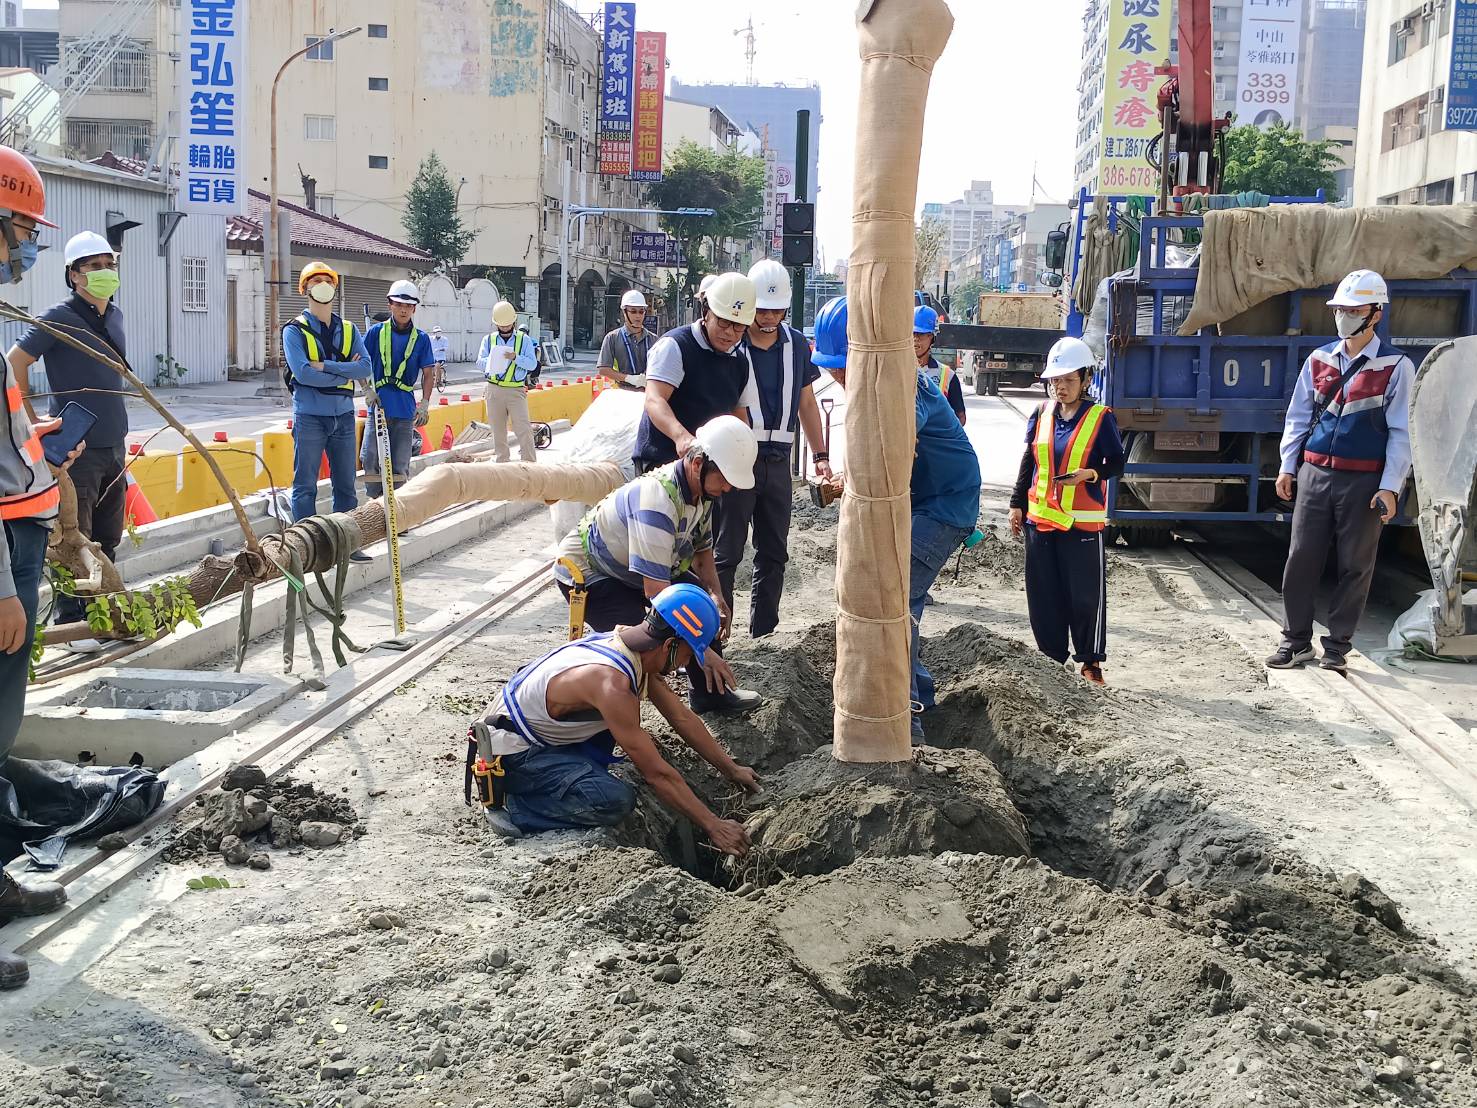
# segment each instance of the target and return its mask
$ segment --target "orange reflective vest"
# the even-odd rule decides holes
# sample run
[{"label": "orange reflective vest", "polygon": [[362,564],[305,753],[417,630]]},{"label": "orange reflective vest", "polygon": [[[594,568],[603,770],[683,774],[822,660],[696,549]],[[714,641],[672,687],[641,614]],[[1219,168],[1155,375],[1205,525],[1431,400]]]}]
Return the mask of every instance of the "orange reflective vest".
[{"label": "orange reflective vest", "polygon": [[1081,418],[1068,443],[1061,474],[1054,471],[1054,431],[1056,403],[1052,400],[1040,408],[1033,447],[1035,455],[1035,476],[1028,493],[1028,518],[1041,529],[1100,531],[1107,526],[1104,485],[1099,481],[1097,491],[1086,485],[1058,486],[1056,477],[1082,468],[1096,441],[1103,417],[1109,409],[1093,403]]},{"label": "orange reflective vest", "polygon": [[0,494],[0,520],[14,520],[55,516],[59,503],[59,487],[45,459],[40,440],[25,410],[22,395],[8,364],[5,369],[5,399],[8,442],[18,453],[22,469],[29,471],[23,487]]}]

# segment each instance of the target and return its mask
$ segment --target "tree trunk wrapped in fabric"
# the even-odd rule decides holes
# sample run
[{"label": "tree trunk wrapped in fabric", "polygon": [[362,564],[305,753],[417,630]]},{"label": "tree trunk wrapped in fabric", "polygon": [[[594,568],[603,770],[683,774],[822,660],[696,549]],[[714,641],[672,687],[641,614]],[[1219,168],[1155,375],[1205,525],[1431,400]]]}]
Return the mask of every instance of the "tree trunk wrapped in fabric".
[{"label": "tree trunk wrapped in fabric", "polygon": [[910,484],[915,444],[915,361],[912,348],[914,217],[925,108],[931,72],[950,36],[954,20],[944,0],[862,0],[857,15],[862,60],[854,186],[854,243],[848,280],[849,349],[847,370],[846,491],[840,514],[837,571],[838,612],[834,736],[835,758],[852,762],[901,761],[910,758],[909,581],[911,530]]}]

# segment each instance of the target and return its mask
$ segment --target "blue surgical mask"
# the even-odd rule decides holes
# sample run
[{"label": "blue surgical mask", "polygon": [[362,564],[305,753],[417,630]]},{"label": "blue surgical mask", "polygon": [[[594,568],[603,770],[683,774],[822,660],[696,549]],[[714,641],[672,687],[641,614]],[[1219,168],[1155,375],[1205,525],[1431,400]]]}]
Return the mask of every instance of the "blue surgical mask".
[{"label": "blue surgical mask", "polygon": [[8,260],[0,263],[0,284],[18,283],[20,276],[34,266],[39,254],[39,245],[34,241],[28,240],[18,244],[18,248],[20,260],[19,271],[16,270],[12,262]]}]

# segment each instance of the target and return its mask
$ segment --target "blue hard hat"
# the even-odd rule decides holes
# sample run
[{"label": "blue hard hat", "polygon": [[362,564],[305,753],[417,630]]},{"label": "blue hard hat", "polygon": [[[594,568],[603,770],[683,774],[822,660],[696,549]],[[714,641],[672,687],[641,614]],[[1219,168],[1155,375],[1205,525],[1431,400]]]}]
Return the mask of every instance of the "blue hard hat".
[{"label": "blue hard hat", "polygon": [[913,323],[913,334],[936,334],[939,326],[939,320],[938,313],[932,308],[925,305],[921,305],[915,308]]},{"label": "blue hard hat", "polygon": [[847,357],[847,297],[841,296],[827,301],[818,312],[815,321],[815,351],[812,356],[813,365],[827,369],[845,369]]},{"label": "blue hard hat", "polygon": [[677,635],[691,647],[699,664],[704,663],[706,647],[717,637],[721,624],[721,618],[717,605],[707,592],[694,584],[681,583],[664,588],[652,601],[652,609]]}]

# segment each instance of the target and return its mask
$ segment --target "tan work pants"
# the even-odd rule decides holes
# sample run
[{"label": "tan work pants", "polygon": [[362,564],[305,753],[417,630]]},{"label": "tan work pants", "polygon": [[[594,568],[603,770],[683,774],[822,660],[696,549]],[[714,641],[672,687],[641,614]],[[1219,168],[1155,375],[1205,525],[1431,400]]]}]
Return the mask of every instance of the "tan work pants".
[{"label": "tan work pants", "polygon": [[489,382],[485,390],[485,400],[489,423],[493,431],[496,462],[506,462],[511,459],[506,435],[510,428],[518,440],[521,461],[532,463],[536,461],[535,443],[529,415],[527,391],[524,387],[505,387]]}]

